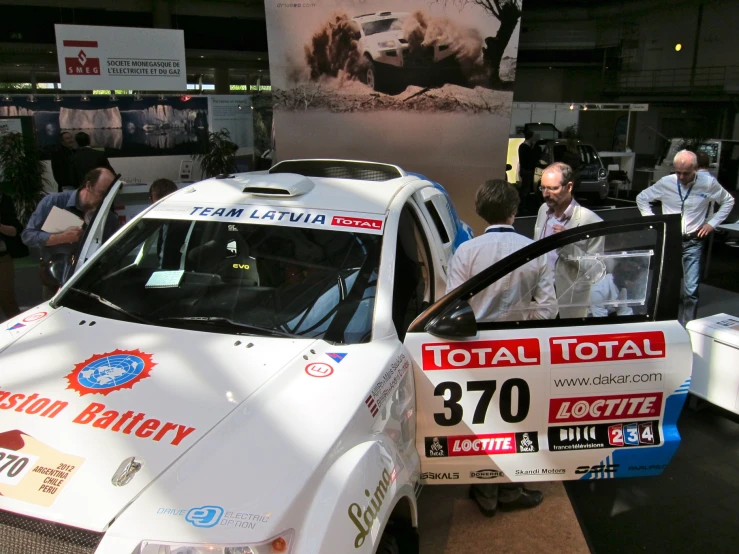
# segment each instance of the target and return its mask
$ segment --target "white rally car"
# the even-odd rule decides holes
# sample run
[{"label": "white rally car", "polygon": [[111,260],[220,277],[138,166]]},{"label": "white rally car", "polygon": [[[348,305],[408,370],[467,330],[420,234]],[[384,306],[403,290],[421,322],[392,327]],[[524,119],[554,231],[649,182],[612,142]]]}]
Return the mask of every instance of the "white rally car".
[{"label": "white rally car", "polygon": [[[430,70],[443,61],[452,62],[454,51],[449,45],[438,41],[412,48],[403,30],[403,24],[411,15],[405,12],[384,11],[375,13],[364,14],[353,17],[359,28],[360,36],[358,47],[364,58],[365,67],[364,82],[375,90],[388,89],[390,81],[399,79],[401,70],[410,81],[419,84],[428,79]],[[420,72],[414,75],[413,71]]]},{"label": "white rally car", "polygon": [[[305,159],[278,163],[267,173],[226,176],[197,183],[158,202],[101,245],[102,215],[91,226],[80,260],[85,261],[54,299],[4,323],[0,338],[0,539],[3,554],[61,552],[113,554],[417,553],[417,495],[421,485],[602,478],[659,475],[680,443],[676,425],[690,379],[691,353],[687,334],[676,322],[680,259],[679,216],[662,216],[583,227],[552,236],[513,254],[445,296],[445,275],[458,233],[454,211],[440,187],[389,164]],[[576,286],[591,286],[591,305],[582,307],[582,317],[541,321],[477,322],[467,300],[531,259],[550,253],[583,272]],[[569,245],[601,236],[601,251],[572,257]],[[105,214],[116,193],[112,190],[100,212]]]}]

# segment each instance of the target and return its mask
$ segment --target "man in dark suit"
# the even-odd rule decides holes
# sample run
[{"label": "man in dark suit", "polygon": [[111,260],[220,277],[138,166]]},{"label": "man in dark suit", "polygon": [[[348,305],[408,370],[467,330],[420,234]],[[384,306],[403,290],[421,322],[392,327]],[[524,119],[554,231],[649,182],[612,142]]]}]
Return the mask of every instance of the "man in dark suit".
[{"label": "man in dark suit", "polygon": [[108,159],[104,152],[92,149],[90,145],[90,138],[88,134],[83,132],[79,132],[74,136],[79,148],[74,153],[71,159],[70,168],[70,177],[76,189],[80,185],[89,171],[96,168],[108,168],[114,175],[115,172],[110,164]]},{"label": "man in dark suit", "polygon": [[69,131],[65,131],[60,134],[60,143],[58,147],[51,155],[51,164],[53,176],[58,188],[58,192],[62,192],[64,188],[77,188],[79,183],[71,181],[71,159],[75,150],[75,142],[73,134]]}]

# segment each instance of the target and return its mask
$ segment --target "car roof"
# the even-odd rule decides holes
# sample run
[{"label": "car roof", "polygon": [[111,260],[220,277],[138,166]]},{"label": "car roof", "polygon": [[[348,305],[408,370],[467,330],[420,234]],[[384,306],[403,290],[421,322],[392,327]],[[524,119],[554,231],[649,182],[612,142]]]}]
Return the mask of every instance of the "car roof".
[{"label": "car roof", "polygon": [[[393,198],[401,188],[415,182],[421,182],[419,176],[407,174],[396,166],[349,160],[324,160],[291,160],[278,163],[267,172],[240,173],[201,181],[164,198],[159,206],[166,209],[167,205],[187,203],[194,205],[231,204],[256,204],[378,214],[385,214]],[[299,174],[290,170],[300,170]],[[370,177],[362,179],[357,176]]]}]

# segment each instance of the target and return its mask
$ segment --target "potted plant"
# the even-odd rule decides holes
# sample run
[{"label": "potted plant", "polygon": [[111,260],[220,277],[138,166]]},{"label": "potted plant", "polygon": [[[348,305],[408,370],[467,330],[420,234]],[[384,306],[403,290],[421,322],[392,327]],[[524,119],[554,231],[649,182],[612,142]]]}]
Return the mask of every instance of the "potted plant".
[{"label": "potted plant", "polygon": [[43,176],[44,168],[33,140],[24,140],[24,136],[16,131],[4,135],[0,140],[0,171],[2,175],[0,182],[0,190],[10,195],[13,199],[18,217],[21,223],[25,225],[41,199],[44,195],[44,189],[47,179]]},{"label": "potted plant", "polygon": [[238,146],[230,140],[230,133],[226,128],[219,131],[209,132],[202,152],[193,157],[198,161],[204,178],[228,174],[235,170],[235,156]]}]

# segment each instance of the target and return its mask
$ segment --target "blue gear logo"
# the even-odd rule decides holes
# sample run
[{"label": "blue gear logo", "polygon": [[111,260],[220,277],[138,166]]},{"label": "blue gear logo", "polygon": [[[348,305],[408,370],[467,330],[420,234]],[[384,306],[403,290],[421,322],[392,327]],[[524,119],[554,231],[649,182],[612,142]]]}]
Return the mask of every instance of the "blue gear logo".
[{"label": "blue gear logo", "polygon": [[186,521],[199,528],[210,528],[216,526],[222,518],[224,511],[222,507],[218,506],[207,505],[201,507],[193,508],[188,511],[185,517]]}]

